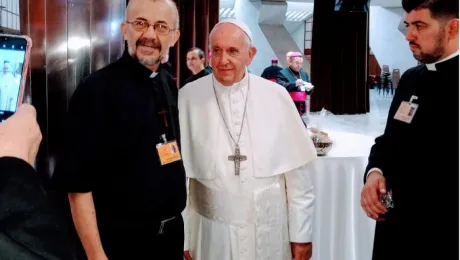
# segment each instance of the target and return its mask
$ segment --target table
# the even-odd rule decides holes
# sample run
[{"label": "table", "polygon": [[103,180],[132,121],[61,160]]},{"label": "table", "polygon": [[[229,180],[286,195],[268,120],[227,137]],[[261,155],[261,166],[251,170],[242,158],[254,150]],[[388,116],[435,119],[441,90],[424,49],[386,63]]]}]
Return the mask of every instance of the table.
[{"label": "table", "polygon": [[313,260],[370,260],[372,255],[375,221],[367,217],[360,205],[360,195],[363,184],[363,176],[367,163],[370,148],[374,142],[374,137],[343,132],[328,132],[334,143],[332,150],[326,156],[320,157],[309,165],[309,172],[312,176],[315,194],[315,211],[313,219]]}]

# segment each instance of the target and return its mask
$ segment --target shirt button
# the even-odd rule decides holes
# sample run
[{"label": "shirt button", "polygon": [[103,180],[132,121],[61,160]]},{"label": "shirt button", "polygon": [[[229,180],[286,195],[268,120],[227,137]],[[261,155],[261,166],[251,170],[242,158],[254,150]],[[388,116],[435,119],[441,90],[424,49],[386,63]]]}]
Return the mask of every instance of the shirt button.
[{"label": "shirt button", "polygon": [[245,249],[243,249],[240,251],[242,255],[243,254],[245,253]]},{"label": "shirt button", "polygon": [[244,236],[242,236],[241,239],[243,241],[247,238]]}]

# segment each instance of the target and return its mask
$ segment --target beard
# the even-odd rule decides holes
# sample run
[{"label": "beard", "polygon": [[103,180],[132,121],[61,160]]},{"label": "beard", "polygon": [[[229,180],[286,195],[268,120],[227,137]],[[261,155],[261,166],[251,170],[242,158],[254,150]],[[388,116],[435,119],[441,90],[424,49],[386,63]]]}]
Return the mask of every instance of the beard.
[{"label": "beard", "polygon": [[161,54],[157,57],[145,56],[141,56],[137,55],[137,48],[141,46],[143,46],[158,50],[159,53],[161,53],[162,47],[161,43],[158,39],[154,39],[142,37],[136,41],[136,49],[134,50],[130,49],[129,47],[129,52],[133,58],[143,65],[147,66],[151,66],[159,64],[161,60]]},{"label": "beard", "polygon": [[415,45],[420,49],[420,53],[418,54],[413,53],[414,58],[419,61],[426,64],[433,63],[437,61],[444,55],[445,51],[445,47],[443,43],[445,39],[445,32],[444,28],[442,28],[436,37],[435,45],[433,51],[429,53],[424,53],[421,49],[419,45],[412,41],[409,43]]}]

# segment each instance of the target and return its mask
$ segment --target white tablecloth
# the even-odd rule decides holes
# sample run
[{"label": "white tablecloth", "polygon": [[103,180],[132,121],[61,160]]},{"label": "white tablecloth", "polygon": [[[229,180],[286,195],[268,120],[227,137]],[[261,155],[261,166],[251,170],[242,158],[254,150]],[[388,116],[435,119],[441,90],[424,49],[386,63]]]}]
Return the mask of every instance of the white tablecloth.
[{"label": "white tablecloth", "polygon": [[317,260],[370,260],[372,255],[375,221],[367,217],[360,205],[360,195],[363,184],[363,177],[370,149],[375,139],[369,136],[339,132],[329,132],[330,137],[334,140],[334,146],[327,156],[321,157],[311,163],[309,171],[312,175],[316,198],[315,205],[315,212],[313,222],[313,254],[312,259]]}]

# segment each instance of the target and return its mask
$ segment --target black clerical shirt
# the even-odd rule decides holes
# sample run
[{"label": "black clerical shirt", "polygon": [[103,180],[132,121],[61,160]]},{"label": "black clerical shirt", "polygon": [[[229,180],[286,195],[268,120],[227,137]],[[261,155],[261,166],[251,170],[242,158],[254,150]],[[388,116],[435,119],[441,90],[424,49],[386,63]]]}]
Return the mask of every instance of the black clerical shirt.
[{"label": "black clerical shirt", "polygon": [[100,231],[120,227],[155,228],[156,222],[180,214],[185,207],[186,198],[185,174],[181,160],[161,166],[156,146],[161,140],[161,135],[166,133],[168,141],[180,140],[179,133],[177,101],[177,89],[172,82],[171,75],[160,68],[159,73],[152,78],[152,72],[126,53],[119,60],[85,78],[75,92],[70,103],[66,125],[64,147],[58,159],[52,183],[57,187],[71,193],[79,193],[92,192]]},{"label": "black clerical shirt", "polygon": [[198,73],[194,75],[193,75],[186,79],[186,84],[187,84],[196,80],[200,78],[210,74],[212,73],[212,69],[209,67],[207,67]]}]

